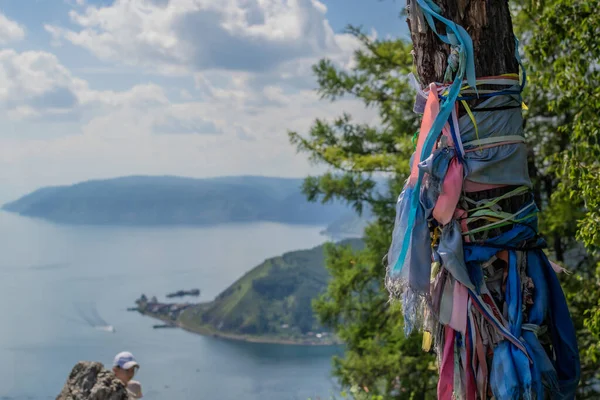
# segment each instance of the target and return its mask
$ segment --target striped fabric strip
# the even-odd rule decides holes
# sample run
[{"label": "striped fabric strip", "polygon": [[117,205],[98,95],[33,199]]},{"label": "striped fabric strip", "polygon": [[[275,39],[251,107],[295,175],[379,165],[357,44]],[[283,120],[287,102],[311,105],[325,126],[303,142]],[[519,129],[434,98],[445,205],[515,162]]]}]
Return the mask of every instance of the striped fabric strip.
[{"label": "striped fabric strip", "polygon": [[475,307],[482,315],[505,339],[509,341],[525,354],[531,363],[532,360],[525,347],[521,341],[513,335],[507,327],[497,318],[498,312],[490,308],[489,304],[485,302],[482,298],[469,288],[469,292]]}]

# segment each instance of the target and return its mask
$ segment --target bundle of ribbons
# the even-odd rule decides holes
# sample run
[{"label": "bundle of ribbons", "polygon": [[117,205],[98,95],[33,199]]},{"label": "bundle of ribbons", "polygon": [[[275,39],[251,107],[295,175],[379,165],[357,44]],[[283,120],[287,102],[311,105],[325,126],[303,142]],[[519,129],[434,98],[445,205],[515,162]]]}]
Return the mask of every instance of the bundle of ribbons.
[{"label": "bundle of ribbons", "polygon": [[[432,83],[417,95],[416,111],[423,114],[415,152],[411,160],[411,173],[398,200],[393,239],[388,255],[388,273],[386,284],[393,297],[402,299],[406,335],[416,328],[423,330],[423,347],[427,352],[435,345],[439,366],[438,399],[574,399],[581,371],[574,327],[556,274],[562,269],[548,260],[543,251],[546,242],[538,235],[537,212],[527,166],[527,151],[523,131],[521,94],[526,79],[524,72],[476,79],[471,38],[463,28],[441,16],[439,8],[430,0],[414,0],[410,12],[419,12],[439,38],[452,48],[444,83]],[[437,33],[435,20],[446,26],[445,34]],[[480,98],[477,105],[470,109],[468,101]]]}]

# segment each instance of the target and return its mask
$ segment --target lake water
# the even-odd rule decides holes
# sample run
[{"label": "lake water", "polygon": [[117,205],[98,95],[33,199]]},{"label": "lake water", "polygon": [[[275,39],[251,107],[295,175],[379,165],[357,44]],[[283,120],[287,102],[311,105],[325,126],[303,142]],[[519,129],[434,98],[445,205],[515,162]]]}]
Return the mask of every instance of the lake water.
[{"label": "lake water", "polygon": [[[291,226],[270,223],[222,226],[207,228],[139,228],[62,226],[0,212],[0,393],[0,399],[54,399],[61,389],[73,365],[80,360],[100,361],[109,366],[115,353],[124,350],[133,351],[141,365],[137,378],[143,385],[145,399],[263,400],[325,398],[335,393],[333,380],[330,376],[330,357],[339,350],[333,348],[301,347],[234,342],[196,335],[176,329],[151,329],[157,321],[126,310],[141,293],[162,297],[170,291],[199,287],[202,291],[201,300],[211,299],[244,273],[267,258],[287,251],[313,247],[327,240],[318,233],[323,228]],[[99,318],[116,327],[114,334],[91,327],[85,320]]]}]

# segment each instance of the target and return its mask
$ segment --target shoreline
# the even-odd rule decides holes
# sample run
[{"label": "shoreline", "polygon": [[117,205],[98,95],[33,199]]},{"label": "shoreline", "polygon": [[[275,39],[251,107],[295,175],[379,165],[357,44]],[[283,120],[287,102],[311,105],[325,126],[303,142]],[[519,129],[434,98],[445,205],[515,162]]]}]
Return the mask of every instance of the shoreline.
[{"label": "shoreline", "polygon": [[198,326],[192,326],[184,322],[179,319],[175,321],[158,315],[137,310],[141,315],[162,321],[166,323],[172,324],[176,327],[188,332],[204,336],[208,336],[221,339],[241,342],[297,346],[325,347],[330,346],[339,346],[343,344],[335,341],[318,342],[307,339],[298,340],[264,336],[248,335],[220,332],[210,327]]}]

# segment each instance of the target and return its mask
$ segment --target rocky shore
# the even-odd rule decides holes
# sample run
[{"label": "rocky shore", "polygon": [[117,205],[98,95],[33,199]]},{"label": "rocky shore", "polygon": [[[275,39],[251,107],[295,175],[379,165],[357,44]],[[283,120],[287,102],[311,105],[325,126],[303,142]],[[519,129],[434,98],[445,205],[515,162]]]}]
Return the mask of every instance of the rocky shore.
[{"label": "rocky shore", "polygon": [[136,302],[137,307],[129,309],[132,311],[136,311],[143,315],[162,321],[166,324],[175,326],[189,332],[206,336],[210,336],[230,340],[258,343],[290,345],[313,346],[324,346],[341,345],[341,342],[326,332],[309,332],[301,336],[271,335],[252,335],[223,331],[216,328],[210,325],[198,323],[200,319],[197,314],[202,311],[203,303],[162,303],[157,301],[156,296],[149,299],[143,294]]}]

